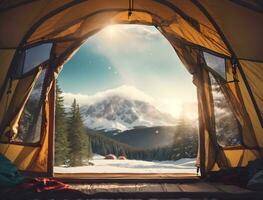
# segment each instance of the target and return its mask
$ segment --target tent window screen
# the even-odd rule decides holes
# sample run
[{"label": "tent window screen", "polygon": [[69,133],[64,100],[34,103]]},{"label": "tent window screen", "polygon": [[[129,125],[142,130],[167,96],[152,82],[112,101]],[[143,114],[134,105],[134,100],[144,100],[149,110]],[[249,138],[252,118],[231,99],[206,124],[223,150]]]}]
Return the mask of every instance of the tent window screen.
[{"label": "tent window screen", "polygon": [[230,106],[230,102],[228,102],[223,93],[220,86],[214,77],[211,73],[209,73],[211,85],[212,94],[213,98],[214,113],[215,119],[216,133],[217,143],[223,147],[228,146],[233,146],[240,145],[241,143],[240,131],[238,122],[234,115]]},{"label": "tent window screen", "polygon": [[48,60],[49,60],[50,56],[51,49],[52,47],[52,43],[47,43],[43,44],[27,49],[18,55],[18,59],[16,65],[17,65],[16,70],[17,68],[15,76],[19,78],[20,77],[25,74],[29,72],[36,67]]},{"label": "tent window screen", "polygon": [[215,72],[224,79],[226,80],[226,66],[225,59],[211,54],[206,52],[203,52],[204,58],[207,66],[213,70]]},{"label": "tent window screen", "polygon": [[42,103],[44,103],[40,100],[42,99],[42,94],[43,86],[45,75],[46,70],[43,70],[40,75],[37,81],[36,82],[31,94],[26,104],[20,119],[18,133],[14,139],[14,141],[18,142],[27,143],[36,143],[40,141],[40,137],[42,120]]}]

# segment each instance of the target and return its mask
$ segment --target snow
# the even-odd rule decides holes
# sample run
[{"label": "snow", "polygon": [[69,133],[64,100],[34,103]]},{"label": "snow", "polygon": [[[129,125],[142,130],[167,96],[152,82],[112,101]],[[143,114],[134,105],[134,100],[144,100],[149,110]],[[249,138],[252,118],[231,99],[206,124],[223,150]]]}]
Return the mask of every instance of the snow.
[{"label": "snow", "polygon": [[63,167],[54,167],[54,172],[57,173],[196,173],[196,169],[195,164],[196,159],[192,158],[185,158],[175,161],[154,161],[132,160],[104,160],[104,156],[98,155],[94,155],[92,160],[89,161],[95,165],[91,166],[67,167],[69,168]]},{"label": "snow", "polygon": [[100,130],[109,131],[118,130],[122,131],[134,129],[132,128],[136,127],[142,127],[165,126],[174,126],[177,120],[170,115],[166,113],[162,112],[156,107],[148,102],[144,101],[134,100],[130,98],[123,97],[122,95],[116,95],[114,96],[108,96],[107,98],[90,105],[81,107],[81,112],[83,119],[84,125],[89,128],[95,130]]},{"label": "snow", "polygon": [[129,130],[133,128],[133,126],[129,126],[129,124],[121,122],[122,121],[114,120],[108,120],[104,118],[91,118],[90,116],[86,116],[84,119],[84,125],[89,128],[95,130],[100,130],[111,131],[118,130],[122,131]]}]

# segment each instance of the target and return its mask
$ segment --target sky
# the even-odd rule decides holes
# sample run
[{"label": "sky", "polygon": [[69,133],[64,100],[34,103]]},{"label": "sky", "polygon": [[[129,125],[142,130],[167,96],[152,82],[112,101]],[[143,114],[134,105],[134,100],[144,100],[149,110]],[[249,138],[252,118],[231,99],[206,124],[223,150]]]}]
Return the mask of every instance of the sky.
[{"label": "sky", "polygon": [[75,97],[79,103],[83,105],[90,97],[95,96],[104,92],[111,91],[117,88],[118,91],[126,89],[126,93],[133,95],[141,93],[152,99],[154,104],[161,110],[169,113],[176,117],[181,113],[186,112],[191,117],[197,117],[196,94],[196,89],[192,82],[192,77],[183,65],[172,47],[165,37],[153,26],[139,25],[110,25],[88,39],[77,52],[65,65],[59,77],[58,82],[64,93],[65,103],[69,104]]}]

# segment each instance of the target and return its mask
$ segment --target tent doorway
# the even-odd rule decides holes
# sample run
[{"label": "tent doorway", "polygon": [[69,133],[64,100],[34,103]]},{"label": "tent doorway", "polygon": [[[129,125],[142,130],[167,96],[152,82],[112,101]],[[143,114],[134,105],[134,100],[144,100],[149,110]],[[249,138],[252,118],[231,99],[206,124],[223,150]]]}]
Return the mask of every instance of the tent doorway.
[{"label": "tent doorway", "polygon": [[[192,83],[192,78],[183,65],[171,45],[161,33],[153,26],[137,25],[112,25],[105,28],[87,40],[73,57],[64,66],[58,78],[57,90],[55,130],[55,164],[54,171],[57,176],[95,173],[118,174],[149,174],[190,175],[196,175],[196,160],[198,145],[198,122],[196,88]],[[72,118],[79,114],[78,123]],[[81,158],[75,158],[82,154]],[[129,40],[129,44],[124,42]]]}]

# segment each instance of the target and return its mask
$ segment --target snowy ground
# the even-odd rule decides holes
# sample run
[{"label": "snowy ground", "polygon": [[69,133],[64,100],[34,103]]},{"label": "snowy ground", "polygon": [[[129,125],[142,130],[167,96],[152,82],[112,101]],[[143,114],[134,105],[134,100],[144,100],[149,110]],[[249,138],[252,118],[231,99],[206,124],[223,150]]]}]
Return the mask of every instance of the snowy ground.
[{"label": "snowy ground", "polygon": [[69,167],[54,167],[54,172],[57,173],[196,173],[195,159],[189,158],[185,158],[175,161],[153,161],[131,160],[105,160],[103,156],[95,155],[92,160],[89,161],[95,165],[91,166]]}]

